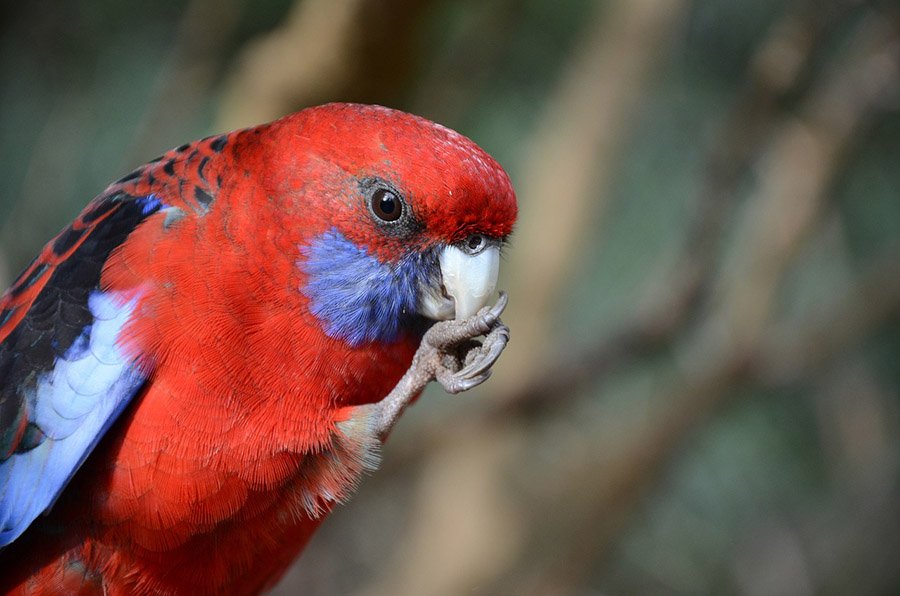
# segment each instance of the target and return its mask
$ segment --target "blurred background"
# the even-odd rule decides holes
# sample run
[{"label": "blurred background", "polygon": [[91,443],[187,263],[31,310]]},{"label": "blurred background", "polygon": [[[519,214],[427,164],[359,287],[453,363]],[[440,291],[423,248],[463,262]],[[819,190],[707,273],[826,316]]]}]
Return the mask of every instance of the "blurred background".
[{"label": "blurred background", "polygon": [[274,593],[381,595],[398,594],[897,594],[900,585],[900,2],[851,0],[271,0],[37,0],[0,4],[0,280],[4,284],[106,184],[170,147],[204,135],[267,121],[309,105],[338,100],[386,104],[437,120],[475,139],[508,169],[519,195],[522,216],[502,269],[513,341],[485,387],[456,397],[431,389],[403,419],[385,451],[383,467],[326,524]]}]

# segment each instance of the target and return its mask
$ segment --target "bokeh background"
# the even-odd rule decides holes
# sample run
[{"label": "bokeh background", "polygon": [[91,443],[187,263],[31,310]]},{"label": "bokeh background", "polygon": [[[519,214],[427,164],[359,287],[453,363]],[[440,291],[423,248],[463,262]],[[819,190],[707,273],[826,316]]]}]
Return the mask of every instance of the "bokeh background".
[{"label": "bokeh background", "polygon": [[170,147],[201,136],[274,119],[302,107],[335,100],[379,103],[425,115],[471,136],[507,167],[518,190],[522,216],[502,269],[513,341],[485,387],[456,397],[431,389],[405,417],[385,450],[383,467],[331,518],[275,592],[279,594],[747,594],[896,594],[900,589],[900,7],[896,1],[830,0],[190,0],[35,0],[0,4],[0,280],[5,286],[35,252],[109,182]]}]

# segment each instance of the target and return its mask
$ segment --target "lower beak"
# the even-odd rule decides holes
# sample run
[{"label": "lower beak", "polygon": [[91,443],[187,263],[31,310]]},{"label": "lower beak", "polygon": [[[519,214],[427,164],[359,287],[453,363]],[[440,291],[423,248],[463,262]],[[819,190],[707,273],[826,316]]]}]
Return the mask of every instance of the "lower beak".
[{"label": "lower beak", "polygon": [[487,304],[496,289],[499,271],[500,248],[496,245],[489,245],[476,254],[470,254],[455,246],[450,245],[443,248],[439,256],[441,282],[438,287],[422,287],[419,311],[422,315],[436,320],[465,319],[473,315]]}]

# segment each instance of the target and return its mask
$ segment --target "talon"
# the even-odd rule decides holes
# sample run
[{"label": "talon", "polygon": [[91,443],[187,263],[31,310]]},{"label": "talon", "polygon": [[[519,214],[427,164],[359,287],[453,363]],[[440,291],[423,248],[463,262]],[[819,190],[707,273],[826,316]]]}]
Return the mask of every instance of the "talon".
[{"label": "talon", "polygon": [[460,392],[467,391],[485,382],[491,375],[492,371],[489,370],[478,376],[473,378],[460,380],[460,385],[461,387]]},{"label": "talon", "polygon": [[447,370],[437,373],[437,380],[448,393],[455,394],[467,391],[479,385],[488,379],[491,375],[491,371],[489,370],[477,376],[470,378],[466,378],[462,377],[457,374],[449,374]]},{"label": "talon", "polygon": [[489,312],[493,320],[493,321],[497,321],[505,309],[508,303],[508,294],[501,290],[498,294],[498,299],[494,306],[490,310]]},{"label": "talon", "polygon": [[[378,423],[375,434],[383,440],[389,433],[401,413],[429,381],[436,380],[448,393],[455,394],[470,390],[486,381],[492,374],[491,368],[509,341],[509,330],[499,319],[508,302],[507,294],[501,291],[497,303],[491,307],[486,307],[468,319],[436,322],[425,334],[410,367],[389,395],[376,405]],[[473,339],[485,335],[483,343]]]},{"label": "talon", "polygon": [[491,332],[482,345],[477,351],[470,352],[467,358],[467,366],[459,373],[462,375],[472,376],[478,374],[493,365],[508,342],[508,335],[505,326],[497,328]]},{"label": "talon", "polygon": [[[465,320],[442,321],[434,324],[424,335],[422,349],[426,347],[433,351],[432,360],[434,377],[448,393],[454,394],[466,391],[486,381],[491,375],[491,368],[497,360],[509,341],[509,329],[499,320],[508,303],[508,295],[504,292],[500,292],[497,302],[492,306],[483,308],[476,314]],[[478,342],[473,338],[484,335],[484,342]]]},{"label": "talon", "polygon": [[484,307],[474,318],[472,322],[472,327],[479,330],[481,334],[487,334],[497,324],[500,316],[505,309],[508,303],[508,295],[501,291],[497,301],[492,307]]},{"label": "talon", "polygon": [[465,377],[472,377],[480,374],[488,370],[495,363],[506,346],[509,338],[509,331],[507,327],[501,324],[501,326],[494,329],[482,345],[477,350],[472,350],[467,355],[465,368],[459,371],[458,375]]}]

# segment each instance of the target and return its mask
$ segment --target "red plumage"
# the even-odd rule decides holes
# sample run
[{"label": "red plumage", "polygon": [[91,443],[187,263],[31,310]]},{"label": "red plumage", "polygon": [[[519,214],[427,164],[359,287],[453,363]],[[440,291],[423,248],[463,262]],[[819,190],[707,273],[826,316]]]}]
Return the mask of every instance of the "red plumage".
[{"label": "red plumage", "polygon": [[[270,124],[203,140],[167,153],[104,192],[157,197],[167,206],[145,218],[109,256],[103,266],[100,288],[121,300],[137,299],[135,310],[118,342],[148,377],[143,389],[98,445],[47,516],[0,553],[0,587],[17,593],[256,592],[272,585],[301,550],[333,504],[346,497],[362,472],[372,467],[377,441],[358,405],[376,402],[388,394],[409,366],[422,332],[404,328],[395,339],[354,345],[326,333],[304,293],[303,247],[333,228],[384,263],[394,263],[399,256],[461,241],[474,232],[501,239],[510,233],[516,212],[514,193],[502,168],[468,139],[423,119],[378,107],[334,104],[301,112]],[[370,176],[388,180],[403,193],[423,228],[410,238],[383,234],[359,200],[359,180]],[[1,340],[15,327],[43,286],[39,279],[13,300],[7,294],[2,305],[18,304],[20,310],[0,328]],[[69,254],[55,254],[50,243],[37,262],[50,265],[40,278],[45,281]],[[98,198],[72,227],[90,228],[99,222],[84,222]]]}]

